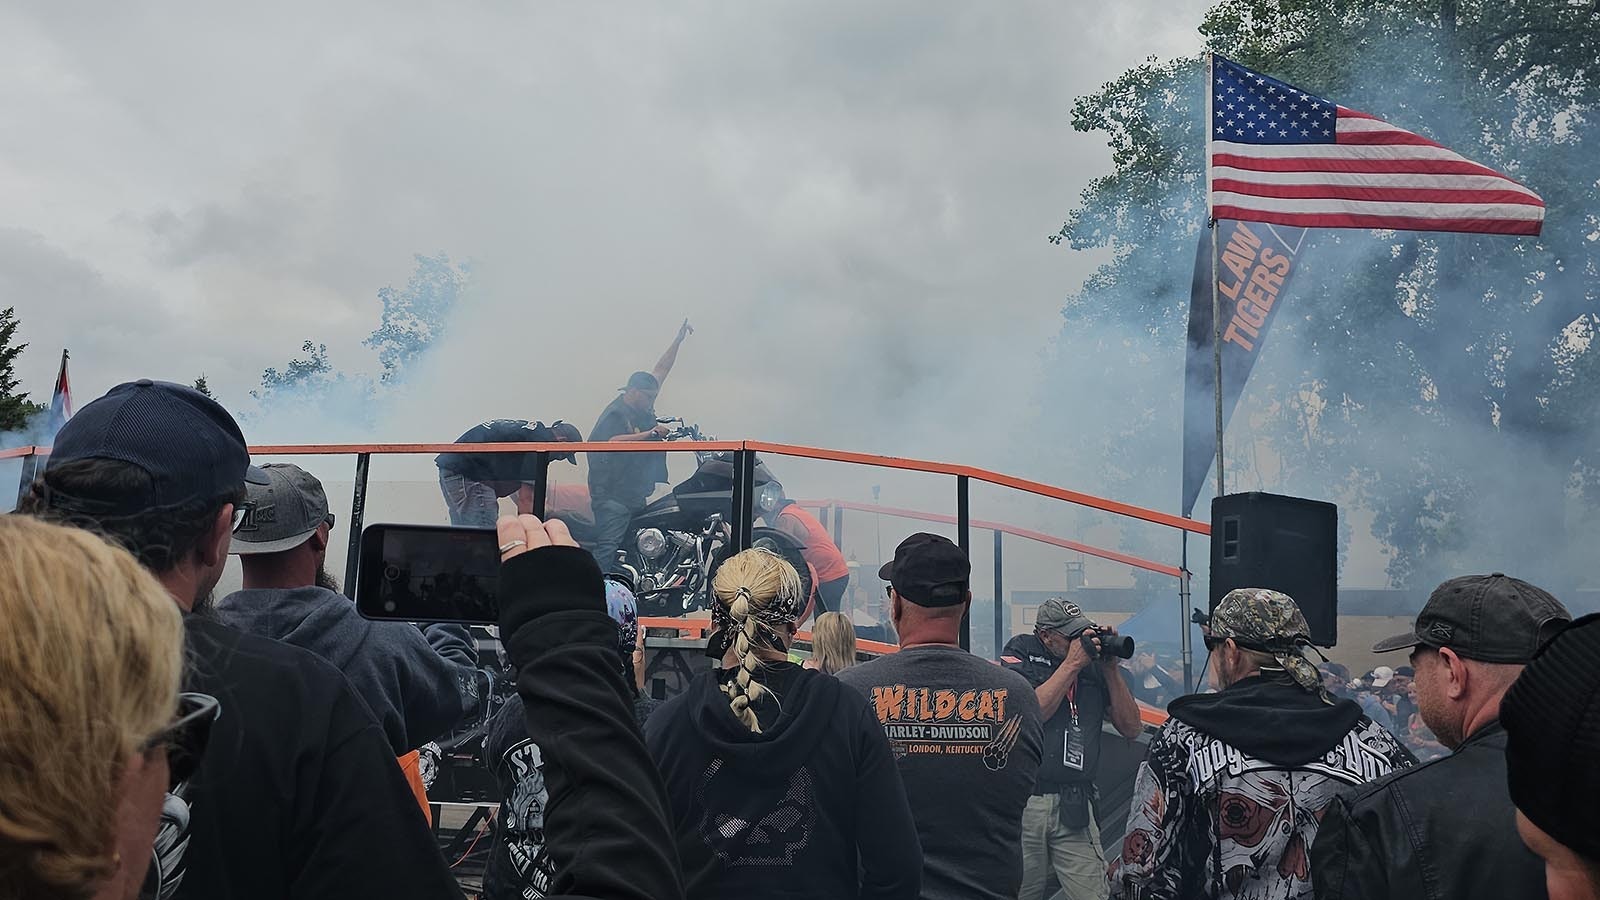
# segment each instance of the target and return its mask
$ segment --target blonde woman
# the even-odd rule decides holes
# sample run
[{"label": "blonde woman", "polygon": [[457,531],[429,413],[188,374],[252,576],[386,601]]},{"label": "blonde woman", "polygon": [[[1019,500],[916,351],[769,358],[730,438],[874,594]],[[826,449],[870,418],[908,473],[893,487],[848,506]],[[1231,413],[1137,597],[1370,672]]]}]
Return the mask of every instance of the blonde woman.
[{"label": "blonde woman", "polygon": [[813,626],[813,655],[805,664],[806,668],[818,670],[826,674],[833,675],[856,664],[856,636],[854,626],[850,619],[838,612],[828,612],[818,617]]},{"label": "blonde woman", "polygon": [[[184,695],[193,717],[177,719],[184,636],[179,611],[161,585],[129,554],[85,532],[14,515],[0,517],[0,674],[0,810],[0,898],[135,898],[151,865],[152,847],[169,779],[186,773],[198,751],[186,737],[215,710],[215,701],[201,695]],[[174,747],[188,752],[170,757]]]},{"label": "blonde woman", "polygon": [[922,855],[903,789],[884,730],[863,696],[835,679],[788,662],[787,653],[806,605],[800,575],[780,555],[754,548],[731,557],[715,574],[711,655],[722,659],[723,669],[699,675],[684,693],[663,705],[645,726],[646,742],[666,784],[687,896],[698,898],[917,898],[920,890]]}]

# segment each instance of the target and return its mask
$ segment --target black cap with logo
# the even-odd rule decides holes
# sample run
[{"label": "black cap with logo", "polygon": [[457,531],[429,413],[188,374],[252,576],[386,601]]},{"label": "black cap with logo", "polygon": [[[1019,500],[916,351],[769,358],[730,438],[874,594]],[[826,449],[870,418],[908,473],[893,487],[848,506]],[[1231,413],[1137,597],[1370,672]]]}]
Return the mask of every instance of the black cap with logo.
[{"label": "black cap with logo", "polygon": [[1416,620],[1413,631],[1383,640],[1373,646],[1373,652],[1384,652],[1421,646],[1450,648],[1463,658],[1492,663],[1526,664],[1541,646],[1571,620],[1570,614],[1558,600],[1541,588],[1499,572],[1486,575],[1462,576],[1445,581],[1434,590]]},{"label": "black cap with logo", "polygon": [[971,574],[970,561],[962,550],[947,538],[929,533],[916,533],[906,539],[897,547],[893,561],[883,565],[879,572],[880,579],[890,582],[900,596],[911,602],[924,607],[941,607],[957,605],[965,601]]}]

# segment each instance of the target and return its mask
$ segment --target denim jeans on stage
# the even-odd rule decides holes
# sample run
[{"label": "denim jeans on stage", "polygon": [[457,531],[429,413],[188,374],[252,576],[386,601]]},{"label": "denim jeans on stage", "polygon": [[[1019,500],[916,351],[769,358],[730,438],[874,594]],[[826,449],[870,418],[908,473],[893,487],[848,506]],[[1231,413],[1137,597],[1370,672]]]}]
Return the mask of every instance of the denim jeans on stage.
[{"label": "denim jeans on stage", "polygon": [[458,526],[495,527],[499,514],[499,502],[494,490],[488,485],[468,479],[458,474],[441,469],[439,476],[441,491],[449,511],[451,524]]}]

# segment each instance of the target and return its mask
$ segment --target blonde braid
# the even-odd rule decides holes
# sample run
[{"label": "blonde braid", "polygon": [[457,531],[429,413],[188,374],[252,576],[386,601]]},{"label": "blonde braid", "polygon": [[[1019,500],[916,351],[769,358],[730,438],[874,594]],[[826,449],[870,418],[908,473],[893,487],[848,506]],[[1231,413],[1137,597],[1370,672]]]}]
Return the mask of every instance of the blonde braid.
[{"label": "blonde braid", "polygon": [[759,721],[751,705],[765,693],[765,688],[753,679],[754,672],[760,661],[752,649],[761,622],[750,612],[751,591],[742,585],[729,611],[739,630],[735,633],[734,650],[739,663],[737,672],[721,690],[730,697],[730,705],[735,716],[754,733],[762,733]]},{"label": "blonde braid", "polygon": [[773,628],[761,617],[781,598],[793,607],[800,591],[800,579],[794,568],[779,555],[762,549],[750,549],[735,555],[721,566],[713,580],[713,590],[718,602],[724,605],[735,628],[732,647],[738,662],[737,672],[720,688],[730,699],[730,707],[736,718],[754,733],[762,733],[759,721],[752,705],[771,692],[752,677],[762,662],[756,652],[756,642],[760,630]]}]

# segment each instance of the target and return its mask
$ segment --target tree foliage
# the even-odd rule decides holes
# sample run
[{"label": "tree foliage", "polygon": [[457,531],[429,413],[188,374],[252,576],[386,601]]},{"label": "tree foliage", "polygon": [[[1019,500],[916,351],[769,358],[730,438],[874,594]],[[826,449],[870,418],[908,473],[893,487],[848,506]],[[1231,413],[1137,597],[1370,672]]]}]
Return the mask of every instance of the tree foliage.
[{"label": "tree foliage", "polygon": [[12,306],[0,311],[0,433],[20,431],[27,427],[36,416],[48,408],[29,400],[29,392],[17,390],[20,385],[14,370],[16,359],[28,345],[16,342],[16,332],[20,324]]},{"label": "tree foliage", "polygon": [[206,376],[202,373],[193,383],[193,388],[208,398],[216,399],[209,389],[208,382]]},{"label": "tree foliage", "polygon": [[441,253],[436,256],[415,255],[417,266],[403,290],[385,286],[377,292],[382,308],[380,326],[364,341],[365,345],[377,350],[383,371],[381,380],[386,383],[397,380],[409,364],[443,334],[448,318],[467,283],[469,271],[465,264],[452,264],[447,255]]},{"label": "tree foliage", "polygon": [[[1600,451],[1594,439],[1600,392],[1600,346],[1594,346],[1600,278],[1600,116],[1600,20],[1595,1],[1500,5],[1459,0],[1222,0],[1200,26],[1210,48],[1328,98],[1428,135],[1470,158],[1509,173],[1545,196],[1549,208],[1542,238],[1334,231],[1315,232],[1228,435],[1230,485],[1329,496],[1370,510],[1396,584],[1425,586],[1442,575],[1485,568],[1485,558],[1510,559],[1531,575],[1570,582],[1597,531],[1589,512],[1600,490]],[[1106,132],[1114,171],[1093,181],[1053,241],[1111,251],[1111,257],[1066,304],[1061,351],[1117,351],[1181,361],[1189,279],[1204,218],[1203,61],[1151,59],[1075,103],[1071,120],[1077,130]],[[1134,376],[1112,427],[1078,445],[1108,459],[1108,487],[1163,506],[1176,497],[1178,386]],[[1140,445],[1163,447],[1162,479],[1116,450]]]}]

